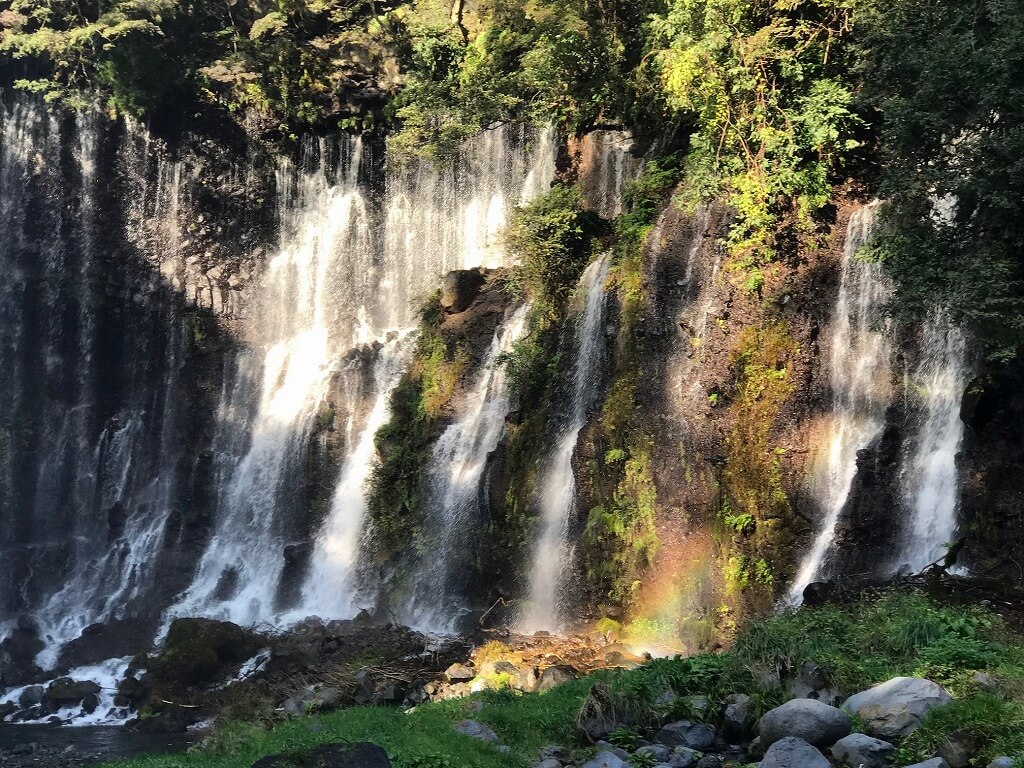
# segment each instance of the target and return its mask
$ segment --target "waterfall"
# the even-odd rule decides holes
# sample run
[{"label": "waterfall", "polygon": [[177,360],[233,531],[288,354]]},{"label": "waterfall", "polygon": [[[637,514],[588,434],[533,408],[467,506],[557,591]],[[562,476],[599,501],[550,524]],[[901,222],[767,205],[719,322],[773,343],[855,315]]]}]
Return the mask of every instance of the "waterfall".
[{"label": "waterfall", "polygon": [[628,184],[636,178],[642,169],[644,161],[635,155],[635,144],[631,133],[623,131],[600,130],[589,133],[580,140],[579,151],[579,174],[587,207],[608,219],[613,219],[623,212],[624,193]]},{"label": "waterfall", "polygon": [[927,319],[922,330],[921,356],[912,378],[923,402],[923,420],[901,471],[902,493],[912,516],[899,562],[918,572],[943,557],[955,538],[959,497],[959,478],[956,463],[964,432],[964,425],[960,418],[961,401],[966,388],[969,371],[966,359],[966,343],[963,333],[949,321],[944,312],[935,310]]},{"label": "waterfall", "polygon": [[401,618],[412,627],[435,632],[455,632],[458,620],[465,611],[462,601],[465,583],[466,550],[472,538],[472,526],[480,521],[484,478],[488,460],[504,433],[505,421],[510,409],[504,357],[525,334],[528,308],[525,304],[509,314],[497,328],[474,385],[458,408],[460,419],[448,427],[435,444],[427,471],[428,495],[425,504],[425,541],[419,543],[423,562],[414,574],[411,595]]},{"label": "waterfall", "polygon": [[[225,388],[219,418],[220,493],[215,529],[193,582],[169,615],[210,615],[244,624],[318,613],[327,619],[348,615],[356,609],[360,587],[356,582],[365,509],[365,486],[375,455],[373,436],[387,418],[388,395],[403,366],[392,333],[405,337],[416,323],[416,311],[446,271],[464,266],[500,266],[504,258],[496,237],[513,207],[549,186],[554,176],[555,139],[550,129],[535,136],[523,126],[507,126],[472,138],[451,166],[441,169],[425,163],[389,167],[380,213],[365,192],[361,142],[308,144],[303,171],[284,164],[277,177],[281,225],[280,252],[269,263],[256,313],[264,344],[241,355],[233,383]],[[342,359],[354,346],[382,344],[373,393],[360,393],[375,403],[358,425],[349,418],[347,451],[327,518],[322,522],[298,606],[282,606],[280,593],[285,541],[294,534],[287,521],[303,503],[297,496],[312,423]],[[360,412],[359,402],[347,401],[342,406],[349,416]]]},{"label": "waterfall", "polygon": [[570,524],[576,501],[576,484],[572,462],[579,436],[600,393],[600,371],[603,364],[607,297],[605,286],[611,261],[611,254],[605,254],[587,266],[577,289],[577,300],[582,303],[582,313],[573,332],[574,352],[570,397],[567,410],[554,437],[554,451],[547,461],[538,484],[537,501],[540,511],[540,527],[530,571],[529,603],[518,623],[525,632],[560,629],[563,611],[562,594],[566,586],[572,556],[569,535]]},{"label": "waterfall", "polygon": [[390,398],[405,369],[412,336],[408,334],[396,335],[380,345],[374,365],[373,379],[376,395],[371,411],[344,460],[332,500],[329,514],[317,538],[308,578],[303,588],[300,609],[295,615],[302,618],[311,614],[321,616],[353,616],[362,608],[369,607],[361,598],[357,571],[360,561],[362,537],[367,510],[365,486],[369,479],[376,451],[375,436],[388,420]]},{"label": "waterfall", "polygon": [[816,463],[811,492],[825,514],[822,525],[791,586],[790,599],[799,604],[805,587],[820,576],[826,564],[840,516],[856,473],[857,452],[867,447],[884,429],[886,410],[891,398],[891,365],[892,347],[889,325],[880,314],[892,290],[881,263],[857,260],[856,253],[870,237],[874,226],[877,204],[870,204],[860,208],[851,215],[845,239],[840,286],[831,328],[830,379],[832,394],[832,423],[825,454]]},{"label": "waterfall", "polygon": [[[174,245],[163,242],[155,252],[133,241],[131,234],[100,219],[113,198],[136,199],[146,195],[130,178],[122,188],[100,161],[111,135],[97,111],[84,111],[65,121],[29,97],[17,97],[3,106],[0,162],[0,344],[0,527],[4,532],[0,598],[0,618],[25,613],[33,616],[47,645],[38,662],[51,667],[61,646],[91,624],[130,616],[153,619],[160,585],[155,578],[156,559],[165,546],[165,524],[171,506],[183,438],[177,389],[182,360],[181,320],[170,303],[170,294],[152,265]],[[161,221],[167,212],[154,209],[150,218]]]}]

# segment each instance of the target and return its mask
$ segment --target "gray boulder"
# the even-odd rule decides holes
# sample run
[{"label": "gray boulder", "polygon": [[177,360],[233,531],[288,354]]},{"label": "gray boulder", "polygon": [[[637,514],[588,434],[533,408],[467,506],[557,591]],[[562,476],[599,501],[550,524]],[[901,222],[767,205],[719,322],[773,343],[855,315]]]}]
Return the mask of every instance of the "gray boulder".
[{"label": "gray boulder", "polygon": [[861,718],[870,734],[883,739],[897,739],[905,737],[919,727],[923,718],[930,710],[951,703],[952,697],[936,683],[922,678],[899,677],[852,696],[844,703],[844,708]]},{"label": "gray boulder", "polygon": [[463,720],[454,725],[455,730],[463,734],[482,741],[495,742],[499,739],[497,735],[487,724],[474,720]]},{"label": "gray boulder", "polygon": [[950,768],[942,757],[937,757],[922,762],[904,767],[907,768]]},{"label": "gray boulder", "polygon": [[829,761],[813,746],[807,742],[797,737],[787,736],[777,741],[770,746],[760,764],[760,768],[831,768]]},{"label": "gray boulder", "polygon": [[865,734],[854,733],[839,740],[832,748],[832,756],[839,763],[854,768],[887,768],[892,765],[895,752],[895,746],[889,743],[869,736]]},{"label": "gray boulder", "polygon": [[670,755],[670,751],[669,747],[662,744],[652,744],[643,746],[637,749],[635,754],[648,757],[655,763],[664,763],[668,762]]},{"label": "gray boulder", "polygon": [[807,698],[820,700],[830,705],[836,705],[840,697],[839,693],[830,683],[823,670],[814,662],[806,662],[802,666],[798,674],[789,687],[792,698]]},{"label": "gray boulder", "polygon": [[750,735],[755,724],[754,704],[751,698],[744,694],[737,694],[726,697],[722,723],[722,735],[725,740],[732,743],[736,743],[746,740]]},{"label": "gray boulder", "polygon": [[714,745],[716,733],[714,728],[706,724],[689,720],[681,720],[664,726],[658,731],[654,738],[658,742],[672,748],[682,746],[697,750],[705,750]]},{"label": "gray boulder", "polygon": [[696,765],[701,756],[699,751],[683,746],[678,746],[673,749],[668,762],[674,768],[691,768]]},{"label": "gray boulder", "polygon": [[814,699],[793,699],[770,711],[762,717],[760,725],[760,737],[762,746],[767,749],[776,742],[786,737],[796,737],[816,747],[824,748],[832,745],[851,732],[851,720],[847,714],[836,708]]},{"label": "gray boulder", "polygon": [[24,689],[20,695],[18,701],[18,707],[25,709],[42,704],[45,689],[42,685],[33,685]]},{"label": "gray boulder", "polygon": [[989,763],[988,768],[1013,768],[1014,760],[1008,756],[1002,756],[996,758]]},{"label": "gray boulder", "polygon": [[960,729],[946,735],[938,749],[938,756],[944,759],[951,768],[967,768],[971,765],[973,757],[982,749],[984,745],[971,729]]},{"label": "gray boulder", "polygon": [[627,762],[610,751],[600,751],[596,757],[583,764],[582,768],[628,768]]}]

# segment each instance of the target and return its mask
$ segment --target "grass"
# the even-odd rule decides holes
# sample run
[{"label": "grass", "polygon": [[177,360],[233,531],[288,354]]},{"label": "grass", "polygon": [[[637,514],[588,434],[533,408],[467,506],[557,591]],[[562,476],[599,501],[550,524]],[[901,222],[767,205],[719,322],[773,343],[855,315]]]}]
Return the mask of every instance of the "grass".
[{"label": "grass", "polygon": [[[396,768],[510,768],[530,765],[541,747],[554,743],[584,751],[574,729],[580,710],[627,713],[630,732],[647,737],[662,719],[691,716],[689,694],[706,696],[714,706],[731,693],[750,693],[761,712],[785,700],[784,690],[763,682],[753,671],[776,670],[783,678],[808,661],[816,661],[839,689],[848,695],[898,675],[924,675],[947,687],[958,701],[932,713],[918,731],[901,745],[900,765],[930,758],[949,733],[966,731],[976,743],[976,754],[986,761],[1002,754],[1024,758],[1024,637],[1007,630],[999,616],[982,608],[944,605],[915,592],[895,591],[847,605],[802,610],[751,624],[728,652],[659,660],[632,671],[602,672],[543,693],[525,695],[506,690],[483,692],[467,699],[426,704],[407,713],[395,708],[361,707],[286,722],[269,731],[237,722],[223,727],[191,754],[141,758],[115,764],[121,768],[247,768],[261,756],[342,741],[371,741],[386,748]],[[511,751],[503,753],[495,746],[455,733],[453,724],[469,717],[489,724]],[[488,657],[502,657],[503,648],[496,643],[486,649]],[[981,670],[990,680],[983,685],[974,676]]]}]

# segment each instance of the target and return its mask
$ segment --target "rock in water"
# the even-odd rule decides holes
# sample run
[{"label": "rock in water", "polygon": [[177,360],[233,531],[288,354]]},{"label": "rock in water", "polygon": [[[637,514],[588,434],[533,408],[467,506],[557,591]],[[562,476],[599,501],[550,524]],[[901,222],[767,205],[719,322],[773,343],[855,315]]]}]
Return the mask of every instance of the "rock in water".
[{"label": "rock in water", "polygon": [[851,722],[849,716],[838,709],[813,699],[794,699],[764,714],[760,724],[760,736],[762,745],[767,748],[785,737],[796,737],[805,741],[815,747],[829,747],[851,732]]},{"label": "rock in water", "polygon": [[831,768],[829,761],[813,746],[800,738],[790,736],[780,739],[769,748],[760,764],[760,768]]},{"label": "rock in water", "polygon": [[380,747],[374,744],[362,742],[349,744],[328,744],[308,750],[286,753],[264,757],[254,763],[252,768],[392,768],[386,752]]},{"label": "rock in water", "polygon": [[865,734],[854,733],[838,741],[832,748],[832,756],[839,763],[844,764],[852,768],[887,768],[892,764],[895,751],[894,745],[878,739],[873,738]]},{"label": "rock in water", "polygon": [[850,697],[843,706],[863,720],[869,733],[883,739],[903,738],[918,728],[923,718],[931,709],[951,703],[952,697],[936,683],[922,678],[899,677],[891,680]]}]

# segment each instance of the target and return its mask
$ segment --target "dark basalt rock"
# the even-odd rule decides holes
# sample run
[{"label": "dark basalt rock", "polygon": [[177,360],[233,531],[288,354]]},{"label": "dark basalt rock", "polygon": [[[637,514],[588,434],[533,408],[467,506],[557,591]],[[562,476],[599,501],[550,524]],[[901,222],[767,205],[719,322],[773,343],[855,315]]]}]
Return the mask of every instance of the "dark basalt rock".
[{"label": "dark basalt rock", "polygon": [[36,624],[31,618],[22,616],[7,638],[0,642],[0,688],[18,686],[42,680],[42,671],[35,663],[35,656],[44,649],[44,644],[40,638]]},{"label": "dark basalt rock", "polygon": [[370,743],[363,742],[348,744],[328,744],[309,750],[286,753],[264,757],[255,762],[252,768],[390,768],[391,764],[387,754],[381,747]]},{"label": "dark basalt rock", "polygon": [[149,647],[155,634],[155,623],[142,619],[129,619],[100,624],[94,624],[85,628],[80,636],[63,647],[58,660],[57,669],[64,671],[99,662],[106,659],[131,655]]},{"label": "dark basalt rock", "polygon": [[448,273],[442,284],[440,296],[440,305],[447,313],[454,314],[462,312],[469,308],[485,283],[487,279],[480,270],[456,270]]},{"label": "dark basalt rock", "polygon": [[259,635],[229,622],[200,618],[182,618],[174,621],[171,625],[163,648],[157,657],[148,661],[147,667],[155,686],[175,688],[205,685],[221,681],[228,674],[233,672],[265,645],[265,639]]},{"label": "dark basalt rock", "polygon": [[42,697],[42,705],[49,711],[55,711],[61,708],[75,706],[81,703],[91,694],[98,694],[101,689],[99,685],[92,681],[80,681],[65,677],[53,681],[48,687]]}]

